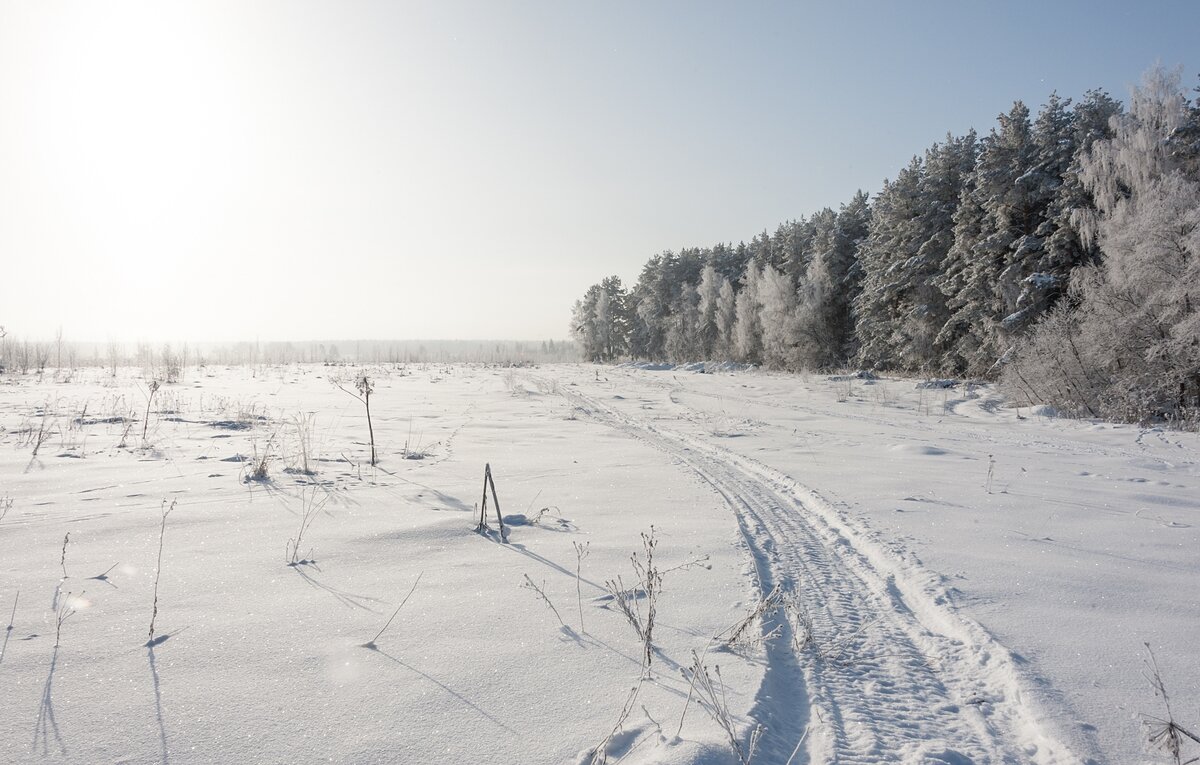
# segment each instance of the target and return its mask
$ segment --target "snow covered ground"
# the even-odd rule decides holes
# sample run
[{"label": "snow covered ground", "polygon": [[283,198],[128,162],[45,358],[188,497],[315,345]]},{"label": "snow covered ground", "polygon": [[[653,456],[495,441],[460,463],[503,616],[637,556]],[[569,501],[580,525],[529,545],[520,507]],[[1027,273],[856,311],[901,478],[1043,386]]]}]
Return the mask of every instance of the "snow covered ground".
[{"label": "snow covered ground", "polygon": [[[145,423],[146,384],[134,370],[79,372],[71,383],[25,379],[0,386],[0,513],[0,600],[0,762],[243,762],[584,763],[736,763],[761,724],[755,763],[1164,763],[1146,747],[1142,714],[1163,714],[1145,675],[1145,641],[1153,646],[1180,723],[1200,726],[1200,442],[1194,434],[1050,418],[1004,407],[990,387],[917,388],[913,381],[568,365],[525,369],[414,365],[364,369],[376,385],[370,408],[381,464],[372,469],[363,404],[330,383],[360,370],[311,366],[190,370],[181,383],[158,390]],[[640,640],[605,584],[632,589],[651,531],[660,586],[648,673]],[[485,462],[491,465],[510,537],[475,532]],[[769,605],[731,648],[723,637],[769,595]],[[154,643],[148,647],[164,502],[166,508]],[[708,669],[718,708],[689,674],[696,655]],[[307,511],[308,522],[294,565],[287,565]],[[645,617],[649,598],[635,590],[632,601]],[[737,737],[731,744],[720,721],[724,709]],[[251,476],[266,454],[265,479]]]}]

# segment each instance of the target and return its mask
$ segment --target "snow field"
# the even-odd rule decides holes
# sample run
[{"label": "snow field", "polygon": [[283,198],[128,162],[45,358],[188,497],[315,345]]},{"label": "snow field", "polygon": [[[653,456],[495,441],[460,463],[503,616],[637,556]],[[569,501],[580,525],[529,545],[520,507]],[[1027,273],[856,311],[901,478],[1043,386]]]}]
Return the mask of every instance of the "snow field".
[{"label": "snow field", "polygon": [[[80,458],[60,457],[61,443],[32,461],[11,435],[32,408],[57,397],[58,421],[114,390],[107,382],[5,386],[3,471],[14,508],[0,524],[0,599],[6,614],[18,589],[20,597],[0,666],[0,760],[82,762],[336,761],[341,762],[559,762],[579,760],[608,734],[641,670],[639,641],[620,615],[605,607],[604,580],[631,577],[630,554],[641,549],[639,533],[655,527],[661,569],[705,558],[703,563],[667,573],[659,604],[655,662],[617,745],[660,761],[723,761],[722,734],[699,708],[689,712],[679,741],[674,738],[688,691],[678,668],[741,614],[752,589],[724,507],[659,453],[571,413],[561,396],[510,389],[500,371],[461,367],[379,373],[372,405],[382,464],[372,472],[361,404],[336,391],[317,366],[251,377],[248,370],[222,370],[173,388],[175,414],[152,415],[151,449],[116,449],[120,424],[89,426]],[[224,461],[263,450],[276,425],[298,411],[316,411],[316,476],[285,473],[282,454],[265,482],[246,482],[248,463]],[[505,515],[551,510],[535,525],[513,526],[507,546],[473,532],[484,462],[491,462]],[[756,687],[754,662],[727,653],[719,658],[731,708],[743,713]],[[301,545],[316,565],[285,566],[285,543],[294,536],[305,497],[314,490],[326,502]],[[166,524],[157,627],[164,640],[148,651],[146,644],[162,500],[178,501]],[[78,611],[64,623],[59,651],[53,649],[56,587]],[[251,406],[268,417],[245,431],[211,426]],[[361,647],[381,628],[419,574],[422,582],[373,650]],[[422,460],[403,460],[410,419],[429,454]],[[582,628],[576,596],[574,541],[589,544],[582,566]],[[543,588],[568,628],[523,584],[525,574]],[[211,401],[228,400],[228,412],[200,410],[200,392]],[[63,535],[69,531],[65,581],[59,566]],[[107,583],[89,579],[116,563]],[[116,385],[136,401],[133,380]],[[651,716],[665,729],[659,740]]]},{"label": "snow field", "polygon": [[[693,365],[685,369],[563,366],[515,370],[445,365],[373,370],[372,412],[382,464],[371,469],[362,404],[330,385],[325,366],[206,370],[160,392],[145,448],[137,431],[118,449],[125,425],[104,420],[145,403],[135,375],[0,386],[0,492],[14,507],[0,523],[0,613],[22,592],[0,662],[0,760],[163,762],[212,761],[589,762],[609,732],[609,763],[736,763],[739,756],[684,678],[695,650],[712,672],[743,752],[756,725],[764,726],[755,763],[1154,763],[1141,715],[1162,713],[1144,674],[1145,641],[1153,645],[1181,722],[1200,719],[1199,603],[1200,447],[1194,434],[1052,418],[1006,407],[988,386],[919,387],[909,380],[784,375]],[[641,644],[603,589],[606,580],[633,577],[629,558],[653,524],[664,583],[658,606],[653,673],[639,685]],[[492,465],[504,515],[540,519],[512,525],[509,545],[473,531],[484,463]],[[778,587],[779,605],[752,624],[753,645],[735,654],[712,641]],[[165,533],[157,646],[145,648],[162,501],[177,500]],[[324,502],[300,549],[315,565],[285,566],[285,548],[311,501]],[[297,417],[311,418],[311,477],[299,473]],[[47,400],[52,434],[32,461],[29,440]],[[54,651],[55,601],[69,591],[75,608]],[[420,583],[373,651],[365,647],[420,576]],[[270,482],[246,481],[252,458],[268,450]],[[576,601],[576,543],[588,545]],[[90,425],[68,425],[87,402]],[[527,584],[526,575],[554,605],[558,617]],[[66,580],[58,563],[67,530]]]}]

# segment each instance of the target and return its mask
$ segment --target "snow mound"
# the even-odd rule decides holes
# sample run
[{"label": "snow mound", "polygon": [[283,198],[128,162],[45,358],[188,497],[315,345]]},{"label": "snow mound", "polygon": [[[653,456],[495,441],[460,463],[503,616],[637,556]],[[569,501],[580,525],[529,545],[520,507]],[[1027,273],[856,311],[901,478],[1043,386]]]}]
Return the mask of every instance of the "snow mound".
[{"label": "snow mound", "polygon": [[959,385],[959,381],[955,379],[944,378],[940,379],[934,379],[918,382],[915,387],[918,389],[946,389],[953,388]]},{"label": "snow mound", "polygon": [[619,368],[632,369],[647,371],[682,371],[700,374],[711,374],[721,372],[732,372],[747,371],[755,369],[755,365],[729,361],[716,362],[712,361],[703,361],[678,364],[659,362],[628,362],[618,365]]},{"label": "snow mound", "polygon": [[929,445],[915,444],[898,444],[890,446],[890,451],[907,454],[926,456],[939,456],[949,454],[947,450],[937,447]]},{"label": "snow mound", "polygon": [[830,376],[826,379],[830,381],[836,381],[859,380],[874,381],[879,379],[875,373],[867,370],[859,370],[855,372]]},{"label": "snow mound", "polygon": [[627,362],[619,365],[619,368],[636,369],[646,371],[674,371],[677,365],[663,362]]}]

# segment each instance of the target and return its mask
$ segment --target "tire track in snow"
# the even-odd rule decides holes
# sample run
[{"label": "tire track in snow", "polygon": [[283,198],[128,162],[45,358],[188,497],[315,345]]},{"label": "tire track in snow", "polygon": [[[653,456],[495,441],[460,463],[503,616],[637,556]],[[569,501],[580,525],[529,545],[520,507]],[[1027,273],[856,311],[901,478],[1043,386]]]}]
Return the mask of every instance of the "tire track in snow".
[{"label": "tire track in snow", "polygon": [[767,726],[756,761],[784,763],[808,725],[808,763],[941,763],[957,765],[995,763],[1062,765],[1081,762],[1038,724],[1038,713],[1022,700],[1020,679],[1010,654],[979,626],[951,611],[936,576],[884,549],[881,543],[854,529],[827,503],[789,477],[751,459],[622,413],[580,393],[571,393],[577,404],[595,419],[665,451],[713,487],[734,512],[753,559],[761,595],[776,585],[795,598],[812,620],[815,644],[798,648],[792,640],[794,625],[778,617],[761,625],[764,635],[779,627],[780,635],[766,644],[766,671],[751,711],[753,721]]}]

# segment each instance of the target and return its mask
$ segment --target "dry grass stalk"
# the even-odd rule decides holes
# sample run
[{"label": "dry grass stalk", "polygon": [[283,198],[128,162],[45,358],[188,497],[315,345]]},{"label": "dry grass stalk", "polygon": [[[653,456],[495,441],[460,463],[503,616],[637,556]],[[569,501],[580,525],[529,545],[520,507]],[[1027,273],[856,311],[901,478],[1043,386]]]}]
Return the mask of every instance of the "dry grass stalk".
[{"label": "dry grass stalk", "polygon": [[576,541],[572,542],[577,557],[576,578],[577,604],[580,621],[580,633],[586,632],[584,622],[582,605],[581,584],[581,572],[582,560],[587,557],[589,551],[590,541],[582,544]]},{"label": "dry grass stalk", "polygon": [[303,475],[310,476],[315,474],[310,465],[310,456],[312,452],[313,428],[314,414],[298,414],[293,417],[295,428],[300,461],[300,468]]},{"label": "dry grass stalk", "polygon": [[614,737],[623,730],[624,725],[633,709],[646,676],[645,665],[639,681],[631,690],[614,726],[606,736],[593,750],[589,765],[608,765],[608,750]]},{"label": "dry grass stalk", "polygon": [[1143,714],[1143,722],[1149,730],[1148,735],[1149,742],[1154,746],[1168,753],[1177,765],[1188,765],[1192,763],[1200,762],[1200,755],[1184,759],[1184,749],[1189,743],[1200,744],[1200,736],[1179,725],[1174,719],[1168,694],[1153,652],[1148,642],[1145,644],[1149,657],[1146,663],[1150,673],[1148,677],[1156,695],[1162,699],[1166,715],[1165,719]]},{"label": "dry grass stalk", "polygon": [[65,559],[69,542],[70,532],[67,532],[64,536],[60,560],[60,564],[63,574],[62,579],[64,580],[69,577],[65,566]]},{"label": "dry grass stalk", "polygon": [[299,559],[299,553],[304,535],[328,500],[328,495],[318,503],[315,496],[317,489],[315,485],[307,495],[301,494],[301,498],[303,510],[301,514],[299,528],[295,537],[289,539],[285,547],[285,558],[288,566],[292,567],[314,563],[311,548],[306,559]]},{"label": "dry grass stalk", "polygon": [[[751,732],[748,741],[744,747],[737,733],[737,727],[732,715],[729,711],[724,682],[721,677],[719,665],[714,667],[714,673],[710,673],[700,656],[692,650],[693,662],[691,667],[685,670],[694,686],[699,703],[725,733],[732,751],[742,765],[749,765],[753,759],[758,743],[764,731],[764,727],[760,723]],[[714,683],[713,674],[717,677]]]},{"label": "dry grass stalk", "polygon": [[531,579],[528,574],[523,574],[525,581],[520,587],[531,590],[552,610],[562,627],[566,628],[566,625],[557,609],[545,593],[544,591],[545,581],[540,587]]},{"label": "dry grass stalk", "polygon": [[162,567],[162,556],[166,522],[169,515],[175,508],[177,502],[173,500],[168,508],[164,499],[161,510],[160,534],[157,561],[153,590],[152,616],[150,621],[147,647],[153,647],[155,640],[155,624],[158,611],[158,590]]},{"label": "dry grass stalk", "polygon": [[755,605],[745,617],[732,628],[730,635],[725,642],[728,647],[735,647],[741,645],[754,645],[760,643],[763,638],[753,638],[749,631],[750,627],[768,615],[774,613],[783,601],[782,592],[778,584]]},{"label": "dry grass stalk", "polygon": [[261,455],[257,451],[257,443],[253,444],[255,453],[253,462],[254,466],[248,479],[261,483],[266,482],[270,480],[270,462],[272,458],[272,447],[279,432],[277,428],[271,435],[265,445]]},{"label": "dry grass stalk", "polygon": [[41,447],[49,437],[50,431],[47,427],[47,419],[50,413],[50,405],[48,401],[44,406],[38,432],[33,436],[33,444],[32,457],[36,458]]},{"label": "dry grass stalk", "polygon": [[10,614],[10,619],[8,624],[5,629],[5,638],[3,644],[0,644],[0,661],[2,661],[6,652],[8,641],[14,629],[15,615],[19,599],[20,590],[18,589],[15,595],[13,605]]},{"label": "dry grass stalk", "polygon": [[369,641],[361,646],[373,650],[378,650],[377,641],[388,628],[396,616],[406,603],[415,590],[424,573],[421,571],[408,593],[395,610],[391,616],[377,634]]},{"label": "dry grass stalk", "polygon": [[162,384],[156,379],[151,381],[148,387],[147,403],[143,429],[142,440],[145,444],[147,436],[150,410],[156,393],[160,388]]},{"label": "dry grass stalk", "polygon": [[[72,600],[72,593],[68,592],[66,596],[62,601],[56,613],[56,638],[54,646],[55,650],[60,647],[61,630],[64,623],[77,612]],[[81,598],[84,593],[81,592]]]}]

